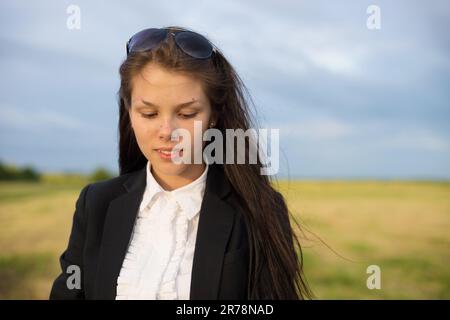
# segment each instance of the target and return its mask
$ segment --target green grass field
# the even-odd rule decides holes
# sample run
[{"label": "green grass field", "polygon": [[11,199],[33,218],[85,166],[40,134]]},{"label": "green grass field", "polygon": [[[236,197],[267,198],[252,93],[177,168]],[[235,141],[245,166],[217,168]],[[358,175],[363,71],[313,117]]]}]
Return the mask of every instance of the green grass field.
[{"label": "green grass field", "polygon": [[[307,229],[302,237],[306,276],[317,299],[450,299],[450,183],[431,182],[371,181],[281,181],[277,186],[284,194],[292,212]],[[76,200],[81,189],[87,182],[82,177],[62,178],[46,176],[42,183],[0,183],[0,299],[47,299],[52,281],[59,272],[58,258],[67,243]],[[367,274],[365,269],[370,265],[378,265],[381,269],[381,289],[369,290],[366,285]]]}]

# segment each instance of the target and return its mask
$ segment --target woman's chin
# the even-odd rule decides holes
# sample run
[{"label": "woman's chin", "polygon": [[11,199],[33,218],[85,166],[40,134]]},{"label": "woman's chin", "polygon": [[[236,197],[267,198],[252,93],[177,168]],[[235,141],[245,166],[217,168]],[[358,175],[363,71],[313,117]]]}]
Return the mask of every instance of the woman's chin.
[{"label": "woman's chin", "polygon": [[151,160],[151,165],[155,170],[161,174],[168,175],[179,175],[187,169],[188,169],[189,165],[185,164],[178,164],[173,162],[169,160],[169,161],[157,159],[153,160]]}]

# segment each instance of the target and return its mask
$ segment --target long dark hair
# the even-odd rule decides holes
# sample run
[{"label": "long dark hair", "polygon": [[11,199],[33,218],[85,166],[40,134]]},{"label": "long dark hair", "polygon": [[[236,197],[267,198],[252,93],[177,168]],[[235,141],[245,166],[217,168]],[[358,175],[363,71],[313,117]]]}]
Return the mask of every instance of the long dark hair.
[{"label": "long dark hair", "polygon": [[[285,200],[282,195],[273,188],[269,176],[260,174],[261,161],[258,157],[257,164],[223,164],[225,174],[234,189],[245,212],[250,242],[250,257],[248,295],[248,299],[296,299],[311,298],[312,294],[303,275],[303,258],[300,242],[290,223],[290,218],[300,230],[298,223],[288,210]],[[250,106],[251,98],[246,87],[234,69],[220,51],[216,50],[210,59],[194,59],[178,49],[171,36],[157,48],[148,52],[136,52],[128,55],[120,67],[121,83],[119,93],[119,166],[121,175],[141,169],[146,165],[147,160],[139,148],[131,125],[128,111],[130,107],[132,77],[137,74],[150,62],[156,63],[169,70],[188,74],[202,81],[206,95],[209,99],[216,124],[215,128],[220,130],[225,138],[225,129],[241,129],[245,131],[253,126],[254,120]],[[174,26],[169,28],[177,30],[186,29]],[[246,143],[247,156],[250,144]],[[226,147],[222,152],[226,158]]]}]

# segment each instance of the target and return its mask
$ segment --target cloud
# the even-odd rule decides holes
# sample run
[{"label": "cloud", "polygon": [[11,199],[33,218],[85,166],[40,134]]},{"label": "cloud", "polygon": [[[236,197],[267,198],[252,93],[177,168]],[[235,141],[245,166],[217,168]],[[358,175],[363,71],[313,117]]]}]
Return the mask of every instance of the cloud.
[{"label": "cloud", "polygon": [[79,120],[56,112],[52,110],[41,108],[32,108],[25,110],[17,107],[5,106],[4,105],[0,107],[0,125],[4,128],[13,128],[17,130],[30,131],[55,130],[82,130],[87,129],[86,125]]},{"label": "cloud", "polygon": [[321,140],[340,139],[348,137],[354,133],[354,129],[352,125],[336,119],[328,118],[323,118],[319,119],[313,119],[303,120],[299,122],[288,124],[273,125],[272,128],[280,128],[280,137],[289,137],[289,139],[302,140]]},{"label": "cloud", "polygon": [[381,146],[390,149],[401,149],[418,150],[438,152],[444,152],[449,151],[449,140],[433,132],[426,130],[418,130],[406,132],[402,131],[396,133],[382,141]]},{"label": "cloud", "polygon": [[294,165],[293,172],[333,175],[350,174],[354,171],[376,175],[414,174],[426,167],[433,167],[433,174],[448,175],[450,159],[449,140],[450,94],[446,85],[450,80],[450,46],[445,32],[449,23],[448,1],[435,1],[432,6],[420,2],[379,0],[377,4],[381,7],[382,30],[370,31],[366,28],[367,2],[356,1],[332,2],[320,0],[314,1],[178,1],[162,2],[157,5],[147,1],[134,1],[126,5],[119,1],[108,1],[107,7],[103,2],[77,1],[81,9],[81,31],[71,31],[66,28],[66,8],[71,2],[42,1],[29,3],[8,0],[0,2],[0,17],[3,21],[0,38],[4,44],[0,50],[0,65],[4,75],[0,81],[0,120],[3,154],[18,162],[32,150],[40,154],[34,158],[45,167],[81,166],[86,169],[96,163],[95,158],[83,159],[88,150],[115,148],[117,117],[116,93],[118,88],[118,67],[125,54],[124,45],[129,36],[142,28],[175,24],[192,28],[207,35],[225,54],[250,89],[265,127],[279,128],[286,155]]}]

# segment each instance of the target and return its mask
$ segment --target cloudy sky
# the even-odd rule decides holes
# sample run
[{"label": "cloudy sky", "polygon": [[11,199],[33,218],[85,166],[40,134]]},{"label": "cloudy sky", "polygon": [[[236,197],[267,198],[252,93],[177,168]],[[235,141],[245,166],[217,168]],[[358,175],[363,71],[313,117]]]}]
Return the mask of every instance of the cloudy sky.
[{"label": "cloudy sky", "polygon": [[[28,164],[45,171],[89,171],[98,166],[104,166],[117,172],[117,129],[118,109],[116,95],[119,83],[118,68],[125,55],[125,42],[135,32],[144,28],[177,25],[188,27],[204,34],[218,46],[235,67],[248,87],[258,110],[258,118],[262,126],[280,129],[281,152],[280,176],[326,178],[450,178],[450,37],[446,36],[450,27],[450,5],[448,1],[268,1],[48,1],[2,0],[0,4],[0,63],[2,75],[0,79],[0,160],[22,165]],[[67,29],[68,5],[78,5],[81,15],[81,29]],[[369,29],[367,7],[373,4],[380,8],[380,29]]]}]

